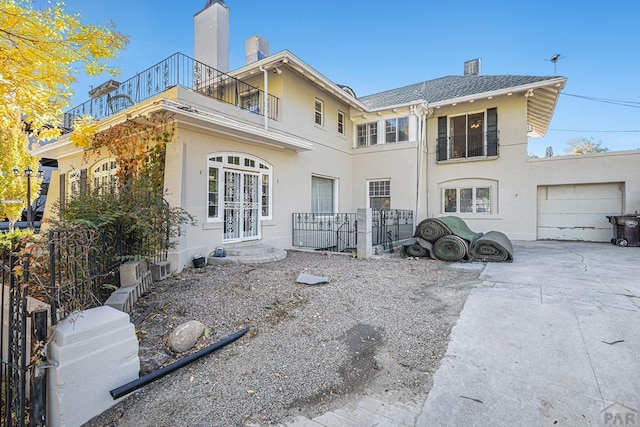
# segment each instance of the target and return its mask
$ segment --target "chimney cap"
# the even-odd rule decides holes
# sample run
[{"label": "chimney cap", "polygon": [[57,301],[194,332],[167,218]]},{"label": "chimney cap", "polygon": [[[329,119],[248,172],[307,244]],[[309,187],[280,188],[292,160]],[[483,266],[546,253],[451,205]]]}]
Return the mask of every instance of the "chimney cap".
[{"label": "chimney cap", "polygon": [[224,0],[207,0],[205,7],[207,7],[215,3],[221,3],[223,5],[225,4]]}]

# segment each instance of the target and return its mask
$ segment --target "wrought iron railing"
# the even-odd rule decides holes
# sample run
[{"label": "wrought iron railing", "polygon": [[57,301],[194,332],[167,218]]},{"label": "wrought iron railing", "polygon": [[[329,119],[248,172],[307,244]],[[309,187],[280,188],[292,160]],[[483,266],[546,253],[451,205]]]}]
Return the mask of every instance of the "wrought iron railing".
[{"label": "wrought iron railing", "polygon": [[381,209],[372,211],[372,237],[373,245],[383,245],[388,248],[395,242],[412,237],[414,233],[414,215],[412,210],[399,210]]},{"label": "wrought iron railing", "polygon": [[[324,214],[316,213],[292,213],[292,245],[296,247],[337,252],[347,252],[357,249],[357,215],[353,213]],[[392,210],[372,210],[372,246],[383,245],[390,248],[393,243],[413,236],[414,228],[414,222],[413,210]]]},{"label": "wrought iron railing", "polygon": [[91,116],[99,120],[117,113],[175,86],[185,87],[220,101],[263,116],[265,115],[265,95],[267,99],[268,118],[277,120],[279,111],[279,98],[269,94],[247,83],[180,53],[176,53],[118,85],[114,84],[115,89],[108,93],[79,105],[65,113],[63,127],[71,131],[75,119],[84,116]]},{"label": "wrought iron railing", "polygon": [[357,222],[355,213],[337,213],[333,214],[329,213],[324,214],[320,213],[292,213],[292,245],[297,247],[336,252],[344,252],[352,250],[356,248],[357,240]]},{"label": "wrought iron railing", "polygon": [[0,425],[10,427],[16,426],[23,427],[28,425],[45,426],[46,394],[43,371],[36,372],[35,368],[40,357],[42,345],[47,338],[47,309],[41,308],[29,307],[28,301],[30,286],[29,273],[30,269],[28,256],[15,253],[4,248],[0,250],[0,273],[2,284],[0,298]]},{"label": "wrought iron railing", "polygon": [[473,133],[437,138],[438,154],[438,160],[445,160],[480,157],[497,156],[499,148],[498,135],[498,131],[491,131],[482,133]]}]

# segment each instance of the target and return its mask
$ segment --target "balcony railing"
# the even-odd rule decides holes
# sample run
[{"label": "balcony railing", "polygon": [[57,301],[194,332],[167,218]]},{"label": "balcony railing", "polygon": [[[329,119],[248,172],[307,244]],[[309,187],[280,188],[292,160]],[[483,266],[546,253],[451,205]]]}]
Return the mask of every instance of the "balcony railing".
[{"label": "balcony railing", "polygon": [[490,157],[498,155],[498,131],[490,131],[490,132],[466,134],[437,138],[437,161],[445,160],[480,157]]},{"label": "balcony railing", "polygon": [[213,98],[221,102],[227,103],[263,116],[265,112],[264,96],[267,97],[269,119],[277,120],[279,109],[279,98],[269,94],[255,87],[218,70],[180,53],[176,53],[133,77],[121,83],[113,91],[79,105],[65,113],[63,127],[72,131],[73,123],[76,118],[89,115],[99,120],[115,114],[156,95],[176,86],[184,87]]}]

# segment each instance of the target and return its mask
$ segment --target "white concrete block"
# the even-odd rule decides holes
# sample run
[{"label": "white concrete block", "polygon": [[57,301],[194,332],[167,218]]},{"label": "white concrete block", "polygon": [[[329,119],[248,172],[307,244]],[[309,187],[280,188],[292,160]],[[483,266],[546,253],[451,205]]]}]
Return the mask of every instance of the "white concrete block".
[{"label": "white concrete block", "polygon": [[127,314],[107,306],[103,306],[72,315],[63,320],[57,327],[48,348],[49,359],[55,366],[49,369],[48,388],[50,403],[48,407],[48,419],[51,427],[66,426],[79,426],[119,402],[110,396],[109,391],[138,378],[140,366],[138,355],[138,342],[135,335],[135,329]]},{"label": "white concrete block", "polygon": [[364,209],[361,208],[357,210],[357,221],[358,225],[357,236],[357,258],[362,259],[370,258],[373,254],[372,243],[373,242],[372,235],[372,211],[370,208]]},{"label": "white concrete block", "polygon": [[130,261],[123,264],[119,266],[120,278],[120,287],[130,287],[135,286],[138,284],[141,277],[141,267],[139,261]]}]

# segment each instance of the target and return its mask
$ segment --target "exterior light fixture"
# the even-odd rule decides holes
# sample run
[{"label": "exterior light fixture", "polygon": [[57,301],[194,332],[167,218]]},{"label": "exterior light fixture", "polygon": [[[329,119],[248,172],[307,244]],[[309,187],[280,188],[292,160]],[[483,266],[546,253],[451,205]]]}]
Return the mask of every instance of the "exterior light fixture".
[{"label": "exterior light fixture", "polygon": [[[44,175],[44,171],[40,170],[36,172],[29,166],[22,171],[22,175],[27,178],[27,224],[30,229],[34,229],[33,222],[33,215],[31,201],[31,180],[33,176],[37,179],[42,179]],[[12,170],[16,177],[20,176],[21,172],[19,168],[15,167]]]}]

